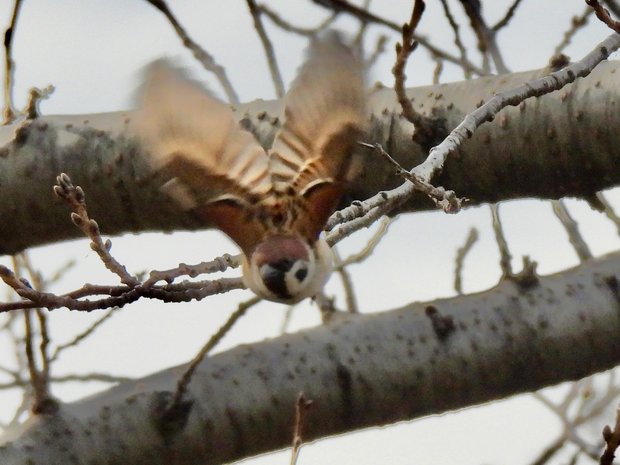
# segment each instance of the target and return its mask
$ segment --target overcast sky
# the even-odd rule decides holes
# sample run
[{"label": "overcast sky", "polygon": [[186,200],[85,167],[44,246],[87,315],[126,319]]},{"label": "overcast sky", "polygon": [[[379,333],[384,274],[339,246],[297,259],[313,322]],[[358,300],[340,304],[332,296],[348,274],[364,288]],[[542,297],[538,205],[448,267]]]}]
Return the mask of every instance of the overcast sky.
[{"label": "overcast sky", "polygon": [[[29,87],[53,84],[57,90],[41,107],[45,114],[94,113],[130,108],[144,65],[161,56],[176,57],[223,98],[224,94],[215,80],[195,63],[161,13],[142,0],[25,0],[15,37],[14,54],[16,65],[14,97],[21,108]],[[353,463],[358,465],[454,463],[462,465],[487,463],[520,464],[529,462],[559,430],[561,424],[530,396],[523,396],[483,407],[323,441],[303,449],[298,464]],[[499,277],[498,254],[491,230],[489,207],[479,207],[451,216],[436,212],[409,215],[398,220],[370,260],[351,269],[362,311],[386,310],[413,301],[455,295],[452,287],[455,250],[462,245],[471,226],[478,226],[481,238],[467,260],[464,278],[466,292],[492,287]],[[78,349],[67,353],[55,366],[55,374],[97,372],[136,377],[189,360],[235,308],[237,302],[250,296],[249,291],[237,291],[192,304],[163,304],[153,301],[138,302],[123,309]],[[170,0],[175,14],[194,40],[206,48],[227,71],[242,101],[275,96],[262,49],[243,1]],[[501,32],[499,42],[510,70],[517,71],[544,67],[574,15],[583,12],[584,2],[576,0],[524,0],[511,26]],[[577,265],[577,259],[548,202],[520,201],[503,205],[502,212],[516,270],[524,254],[539,262],[542,274]],[[196,263],[236,251],[233,243],[215,231],[172,235],[150,234],[113,238],[113,254],[132,271],[172,268],[179,262]],[[50,274],[71,257],[78,263],[55,288],[58,293],[90,283],[115,282],[82,240],[32,250],[34,264]],[[237,344],[277,336],[287,307],[266,303],[252,310],[219,345],[219,351]],[[581,201],[567,202],[593,252],[598,255],[618,248],[620,243],[612,225]],[[265,20],[286,83],[290,83],[302,58],[306,40],[279,30]],[[313,26],[325,18],[326,11],[307,0],[269,1],[269,5],[299,26]],[[440,3],[431,1],[419,29],[438,45],[454,51],[452,32],[442,15]],[[70,339],[96,317],[56,309],[51,320],[53,340],[59,343]],[[370,79],[392,85],[391,71],[395,35],[382,27],[369,27],[367,42],[371,50],[379,34],[389,34],[388,51],[371,70]],[[573,59],[580,58],[608,35],[607,29],[593,19],[565,51]],[[407,69],[408,85],[430,84],[435,64],[424,50],[414,52]],[[400,24],[410,15],[410,0],[374,0],[373,11]],[[53,393],[66,400],[77,399],[106,385],[92,383],[57,386]],[[320,323],[317,310],[307,303],[294,312],[292,330]],[[339,247],[343,256],[360,249],[374,230],[358,233]],[[484,1],[489,24],[499,20],[511,1]],[[289,453],[248,461],[253,464],[288,463]],[[447,65],[441,80],[445,82],[463,79],[462,71]],[[467,41],[474,40],[456,2],[451,2]],[[335,276],[326,287],[341,304],[343,295],[340,282]],[[0,1],[2,29],[9,23],[12,1]],[[344,17],[335,24],[344,31],[356,32],[357,22]],[[13,352],[9,341],[0,337],[3,364]],[[17,401],[17,393],[0,394],[4,406]],[[609,196],[620,209],[620,195],[617,190]]]}]

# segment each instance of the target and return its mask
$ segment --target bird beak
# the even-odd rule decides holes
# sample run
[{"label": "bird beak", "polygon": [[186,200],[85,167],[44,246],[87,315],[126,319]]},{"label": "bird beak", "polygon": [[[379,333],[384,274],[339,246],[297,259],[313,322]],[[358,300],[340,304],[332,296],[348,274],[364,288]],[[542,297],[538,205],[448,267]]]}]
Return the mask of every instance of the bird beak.
[{"label": "bird beak", "polygon": [[261,278],[264,284],[269,290],[282,299],[286,299],[291,297],[285,281],[285,274],[291,269],[293,262],[289,260],[282,260],[275,264],[265,264],[260,269]]}]

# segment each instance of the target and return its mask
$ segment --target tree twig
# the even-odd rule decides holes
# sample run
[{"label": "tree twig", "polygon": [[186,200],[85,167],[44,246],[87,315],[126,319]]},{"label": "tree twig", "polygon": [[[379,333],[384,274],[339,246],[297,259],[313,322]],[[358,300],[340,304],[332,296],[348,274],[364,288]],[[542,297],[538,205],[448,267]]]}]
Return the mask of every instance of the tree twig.
[{"label": "tree twig", "polygon": [[186,31],[176,18],[164,0],[145,0],[164,14],[174,29],[181,40],[184,46],[190,50],[194,56],[202,65],[205,69],[213,73],[225,92],[227,96],[229,103],[236,105],[239,103],[239,99],[227,75],[224,67],[216,63],[215,59],[198,44],[190,38]]},{"label": "tree twig", "polygon": [[[444,14],[450,25],[453,31],[454,35],[454,42],[461,56],[463,63],[466,63],[468,60],[467,54],[467,50],[462,42],[460,32],[460,28],[453,16],[448,4],[447,0],[441,0],[442,5],[444,12]],[[463,71],[465,79],[471,79],[471,72],[466,66],[462,66]]]},{"label": "tree twig", "polygon": [[284,85],[274,52],[273,46],[266,32],[261,19],[261,11],[254,0],[246,0],[250,13],[253,19],[254,25],[263,46],[277,97],[280,98],[284,95],[285,91]]},{"label": "tree twig", "polygon": [[15,68],[15,63],[12,57],[12,45],[20,9],[22,4],[22,0],[15,0],[10,24],[9,25],[4,34],[5,64],[4,97],[3,120],[2,124],[6,125],[11,123],[15,120],[16,114],[13,104],[12,96],[13,88],[13,79]]},{"label": "tree twig", "polygon": [[615,452],[620,445],[620,407],[616,412],[616,422],[613,431],[607,424],[603,430],[603,436],[606,446],[604,451],[600,459],[600,465],[612,465],[615,457]]},{"label": "tree twig", "polygon": [[562,200],[553,200],[552,203],[553,212],[562,224],[569,238],[570,242],[578,256],[580,261],[582,262],[592,258],[592,254],[587,244],[579,232],[578,225],[570,215],[567,208]]},{"label": "tree twig", "polygon": [[461,295],[463,294],[462,285],[462,272],[464,261],[467,255],[471,250],[473,246],[477,241],[479,237],[478,230],[474,227],[472,227],[469,232],[465,242],[462,247],[458,248],[455,259],[455,272],[454,287],[457,294]]},{"label": "tree twig", "polygon": [[499,213],[499,208],[498,204],[491,204],[490,207],[492,215],[492,223],[493,229],[500,254],[500,268],[502,272],[502,277],[505,278],[513,276],[513,272],[511,262],[512,257],[510,253],[507,241],[504,234],[500,216]]},{"label": "tree twig", "polygon": [[[581,60],[570,64],[564,68],[510,90],[498,92],[484,104],[464,117],[462,122],[437,146],[432,149],[425,161],[414,168],[410,172],[423,182],[429,183],[434,175],[441,170],[449,155],[456,152],[463,142],[472,137],[476,130],[485,122],[492,121],[503,108],[517,105],[531,97],[538,97],[560,89],[569,84],[579,77],[587,76],[596,66],[620,46],[620,35],[612,34],[599,44]],[[349,206],[334,213],[327,222],[325,229],[330,232],[327,238],[332,244],[360,229],[367,226],[380,217],[398,207],[418,190],[412,183],[406,182],[389,191],[382,191],[362,202],[356,201]],[[343,225],[336,230],[332,231],[337,225]]]},{"label": "tree twig", "polygon": [[184,399],[185,394],[194,373],[203,360],[208,354],[222,339],[230,330],[239,319],[246,314],[249,309],[263,300],[259,297],[255,296],[245,302],[240,303],[236,311],[234,311],[221,328],[214,334],[210,338],[188,365],[183,375],[179,378],[175,392],[171,402],[163,416],[170,414],[174,414],[179,408]]},{"label": "tree twig", "polygon": [[513,17],[522,0],[514,0],[512,5],[508,9],[506,13],[502,19],[495,24],[491,29],[496,32],[503,28],[503,27],[507,26]]},{"label": "tree twig", "polygon": [[296,465],[302,443],[303,443],[303,430],[306,412],[311,408],[313,401],[305,398],[303,392],[300,392],[297,399],[295,413],[295,417],[290,465]]},{"label": "tree twig", "polygon": [[79,343],[94,333],[96,329],[113,316],[115,312],[119,310],[119,306],[111,309],[102,316],[89,325],[85,330],[75,336],[69,341],[63,344],[58,345],[50,358],[50,363],[56,361],[62,353],[67,349],[78,346]]},{"label": "tree twig", "polygon": [[86,236],[90,238],[91,242],[91,249],[96,252],[106,267],[120,278],[122,283],[130,287],[134,287],[140,284],[139,280],[128,272],[125,266],[121,265],[110,253],[112,243],[109,239],[103,242],[97,222],[90,218],[87,211],[84,192],[80,186],[74,186],[66,173],[61,173],[57,178],[57,183],[54,187],[54,193],[60,198],[66,201],[72,209],[71,219],[75,225],[83,231]]},{"label": "tree twig", "polygon": [[608,219],[612,221],[615,225],[617,229],[619,236],[620,234],[620,218],[615,212],[612,206],[605,197],[602,192],[597,192],[596,196],[598,200],[601,204],[603,206],[604,212]]},{"label": "tree twig", "polygon": [[334,256],[334,265],[336,273],[340,276],[343,288],[345,294],[346,308],[349,313],[359,313],[359,309],[355,293],[353,282],[346,266],[343,266],[343,261],[336,247],[332,248]]},{"label": "tree twig", "polygon": [[389,218],[385,217],[379,222],[379,227],[375,233],[366,244],[365,247],[358,252],[350,255],[341,261],[340,266],[348,266],[356,263],[360,263],[368,258],[373,253],[375,249],[387,232],[390,226],[395,220],[395,218]]},{"label": "tree twig", "polygon": [[482,3],[474,0],[460,0],[467,16],[469,17],[471,26],[475,33],[478,39],[478,48],[483,53],[483,57],[492,57],[496,69],[498,73],[503,74],[510,72],[504,61],[496,41],[496,30],[488,27],[482,15]]},{"label": "tree twig", "polygon": [[[380,17],[365,10],[344,0],[312,0],[316,3],[337,13],[344,12],[356,17],[362,21],[380,24],[397,32],[401,32],[401,26],[398,24]],[[469,61],[465,61],[431,44],[427,39],[422,36],[413,34],[413,39],[419,43],[419,45],[425,48],[433,55],[441,57],[445,60],[460,66],[464,66],[473,73],[477,74],[481,76],[487,74],[484,70],[473,63]]]},{"label": "tree twig", "polygon": [[181,262],[176,268],[165,270],[154,270],[149,272],[149,278],[143,283],[145,287],[149,287],[160,281],[164,281],[171,284],[175,278],[182,276],[196,277],[202,274],[209,274],[218,272],[222,272],[230,268],[237,268],[241,262],[241,255],[222,254],[224,255],[217,257],[213,260],[195,265],[189,265]]},{"label": "tree twig", "polygon": [[295,26],[285,20],[275,11],[270,9],[266,4],[262,4],[257,6],[260,12],[265,14],[273,23],[285,31],[308,37],[311,37],[315,35],[319,32],[329,27],[334,22],[338,15],[338,13],[333,13],[315,27],[310,28],[306,28]]},{"label": "tree twig", "polygon": [[404,24],[401,31],[402,39],[402,43],[397,43],[395,47],[396,53],[396,60],[392,70],[394,77],[394,89],[402,109],[402,113],[408,121],[412,123],[415,129],[413,139],[425,147],[433,138],[432,122],[427,118],[417,112],[414,108],[406,93],[405,87],[406,75],[404,71],[409,57],[416,48],[418,44],[412,37],[422,17],[425,7],[423,0],[415,0],[411,16],[409,22]]},{"label": "tree twig", "polygon": [[571,25],[569,29],[565,31],[562,41],[557,45],[553,52],[553,56],[559,56],[562,52],[570,43],[575,34],[586,25],[589,17],[594,11],[593,9],[586,6],[583,12],[580,16],[574,16],[571,20]]},{"label": "tree twig", "polygon": [[612,18],[607,10],[596,0],[585,0],[587,5],[593,8],[596,14],[597,18],[606,24],[610,28],[616,32],[620,34],[620,21],[617,21]]},{"label": "tree twig", "polygon": [[[194,300],[200,300],[211,295],[223,293],[235,289],[246,289],[241,278],[223,278],[216,280],[209,280],[147,287],[143,284],[132,288],[127,286],[100,286],[86,285],[79,289],[63,295],[37,291],[26,285],[11,272],[7,267],[0,265],[0,278],[26,300],[17,302],[0,303],[0,313],[17,309],[43,307],[51,310],[63,307],[73,310],[88,311],[110,308],[116,306],[121,307],[144,297],[154,298],[167,302],[184,302]],[[103,298],[94,300],[82,299],[85,295],[94,295],[103,294],[108,296]]]},{"label": "tree twig", "polygon": [[417,190],[427,195],[430,199],[434,201],[436,205],[447,213],[457,213],[462,207],[462,205],[467,199],[457,197],[454,191],[447,190],[440,186],[436,187],[421,179],[414,173],[405,169],[385,151],[379,143],[374,145],[360,142],[362,146],[373,149],[393,166],[396,170],[396,174],[411,182]]}]

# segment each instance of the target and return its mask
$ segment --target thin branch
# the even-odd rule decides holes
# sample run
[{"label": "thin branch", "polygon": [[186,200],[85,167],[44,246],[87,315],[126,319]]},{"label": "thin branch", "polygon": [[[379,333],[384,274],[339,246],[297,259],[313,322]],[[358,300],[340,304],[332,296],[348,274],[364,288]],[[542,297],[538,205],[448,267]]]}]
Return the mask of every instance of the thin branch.
[{"label": "thin branch", "polygon": [[[71,296],[72,293],[60,295],[33,290],[19,279],[6,267],[0,265],[0,278],[26,300],[17,302],[0,303],[0,313],[18,309],[27,308],[44,307],[50,310],[63,307],[73,310],[88,311],[111,308],[116,306],[121,307],[144,297],[154,298],[167,302],[184,302],[203,299],[208,296],[227,292],[234,289],[245,289],[245,286],[240,278],[223,278],[216,280],[209,280],[147,287],[142,284],[132,288],[125,286],[91,286],[97,288],[105,288],[107,292],[98,291],[102,294],[109,294],[109,297],[93,300],[86,299],[82,300]],[[72,292],[80,295],[80,289]]]},{"label": "thin branch", "polygon": [[101,317],[96,320],[85,330],[78,334],[71,340],[63,344],[58,345],[50,358],[50,363],[55,361],[58,359],[62,352],[69,348],[76,347],[82,341],[94,333],[94,331],[110,318],[114,315],[113,314],[120,308],[116,307],[111,309],[107,312]]},{"label": "thin branch", "polygon": [[397,43],[395,47],[396,53],[396,60],[392,70],[394,77],[394,89],[402,109],[402,113],[408,121],[412,123],[414,127],[414,139],[422,145],[428,145],[433,135],[433,126],[431,121],[427,118],[415,111],[411,102],[406,93],[405,85],[406,77],[404,70],[410,55],[416,48],[418,44],[412,37],[423,15],[425,7],[423,0],[415,0],[410,20],[402,26],[402,43]]},{"label": "thin branch", "polygon": [[[461,56],[462,63],[466,63],[468,59],[467,54],[467,50],[463,43],[461,39],[460,32],[460,28],[453,16],[448,4],[447,0],[441,0],[445,16],[449,23],[453,31],[454,35],[454,42]],[[462,66],[463,71],[465,79],[471,79],[471,72],[466,66]]]},{"label": "thin branch", "polygon": [[607,200],[602,192],[599,192],[595,195],[603,207],[604,212],[608,219],[612,221],[616,226],[619,236],[620,234],[620,218],[615,212],[612,206]]},{"label": "thin branch", "polygon": [[249,309],[262,301],[260,297],[256,296],[244,302],[240,303],[236,311],[234,311],[221,328],[214,334],[211,337],[189,364],[183,375],[179,378],[174,396],[164,416],[168,413],[173,413],[177,411],[181,405],[190,382],[197,368],[208,354],[223,338],[240,318],[246,314]]},{"label": "thin branch", "polygon": [[292,317],[294,310],[298,307],[296,306],[298,305],[294,304],[288,306],[285,312],[284,317],[280,326],[280,334],[284,334],[288,330]]},{"label": "thin branch", "polygon": [[562,448],[566,442],[566,438],[562,435],[543,450],[541,453],[530,465],[544,465],[550,461]]},{"label": "thin branch", "polygon": [[568,412],[560,408],[540,393],[533,393],[534,397],[540,401],[553,412],[554,412],[561,422],[562,422],[564,430],[564,436],[581,449],[585,453],[593,459],[596,459],[595,448],[590,446],[585,440],[578,435],[576,429],[577,423],[576,419],[571,420],[568,416]]},{"label": "thin branch", "polygon": [[[360,21],[358,32],[356,33],[354,38],[352,42],[352,46],[361,51],[362,50],[364,37],[367,31],[369,23],[365,21]],[[371,0],[364,0],[362,7],[364,10],[368,10],[370,7]]]},{"label": "thin branch", "polygon": [[53,85],[49,85],[42,89],[32,87],[29,92],[29,96],[27,104],[24,110],[25,116],[26,114],[26,119],[30,120],[35,119],[40,116],[39,105],[42,100],[48,99],[55,90],[55,88]]},{"label": "thin branch", "polygon": [[149,287],[160,281],[165,281],[169,283],[173,282],[175,278],[182,276],[196,277],[201,274],[211,274],[217,272],[222,272],[230,268],[237,268],[241,262],[241,255],[236,255],[224,254],[211,261],[202,263],[195,265],[188,265],[182,262],[175,268],[167,270],[154,270],[149,273],[149,278],[144,282],[144,286]]},{"label": "thin branch", "polygon": [[306,28],[295,26],[290,23],[279,16],[279,14],[272,10],[265,4],[262,4],[257,6],[261,13],[265,14],[273,23],[285,31],[308,37],[314,36],[319,32],[329,27],[334,22],[338,15],[337,13],[333,13],[330,15],[317,26],[310,28]]},{"label": "thin branch", "polygon": [[389,226],[397,219],[385,217],[379,222],[379,227],[375,233],[367,243],[365,247],[358,252],[353,254],[342,260],[340,266],[348,266],[356,263],[360,263],[370,257],[381,240],[388,233]]},{"label": "thin branch", "polygon": [[227,96],[229,103],[235,105],[239,104],[239,99],[230,81],[227,76],[225,68],[216,63],[215,59],[198,44],[191,39],[185,30],[178,21],[164,0],[145,0],[164,14],[176,32],[185,47],[189,49],[197,60],[201,63],[204,68],[214,74],[225,92]]},{"label": "thin branch", "polygon": [[499,213],[499,208],[498,204],[492,204],[490,205],[492,216],[492,223],[493,229],[500,254],[500,267],[502,271],[502,278],[513,276],[513,272],[511,264],[511,259],[512,259],[504,233]]},{"label": "thin branch", "polygon": [[600,459],[600,465],[612,465],[615,457],[615,452],[620,445],[620,407],[616,412],[616,422],[613,431],[607,424],[603,430],[603,436],[606,446],[604,451]]},{"label": "thin branch", "polygon": [[593,8],[596,14],[597,18],[606,24],[610,28],[616,32],[620,34],[620,21],[613,20],[610,15],[608,11],[596,0],[586,0],[586,4]]},{"label": "thin branch", "polygon": [[280,98],[284,95],[285,91],[284,84],[277,63],[273,46],[266,32],[261,19],[261,11],[257,6],[255,0],[246,0],[249,9],[253,19],[254,25],[262,43],[266,56],[269,68],[277,97]]},{"label": "thin branch", "polygon": [[578,225],[570,215],[563,201],[561,200],[553,200],[552,203],[553,212],[560,221],[565,229],[571,243],[581,262],[585,261],[592,258],[592,254],[587,244],[579,232]]},{"label": "thin branch", "polygon": [[323,324],[328,324],[333,321],[334,321],[334,317],[344,314],[346,312],[339,311],[335,304],[335,298],[328,296],[323,292],[320,292],[312,299],[319,309],[321,316],[321,320]]},{"label": "thin branch", "polygon": [[579,450],[595,460],[602,444],[589,444],[579,436],[577,430],[579,426],[596,419],[607,410],[608,406],[617,399],[620,394],[620,389],[615,382],[615,371],[609,371],[606,390],[600,395],[596,395],[594,377],[589,377],[573,383],[561,402],[555,404],[540,393],[535,393],[534,397],[545,405],[558,416],[564,427],[561,435],[554,443],[555,447],[551,447],[538,459],[541,460],[545,457],[550,458],[558,449],[559,443],[563,444],[568,440],[578,446]]},{"label": "thin branch", "polygon": [[[358,214],[336,229],[329,232],[326,236],[326,240],[329,245],[332,246],[352,234],[362,229],[370,226],[388,212],[398,207],[403,201],[401,198],[393,197],[385,200],[387,201],[382,204],[381,208],[377,206],[366,211],[364,213]],[[359,209],[363,208],[360,201]],[[354,208],[358,208],[357,204]]]},{"label": "thin branch", "polygon": [[48,350],[50,341],[48,324],[47,323],[47,314],[42,309],[38,308],[34,310],[38,320],[40,337],[39,352],[41,355],[41,377],[46,380],[49,379],[51,363]]},{"label": "thin branch", "polygon": [[[37,399],[43,400],[49,397],[48,389],[49,389],[50,362],[48,350],[50,340],[47,319],[47,315],[41,308],[36,308],[35,311],[39,325],[40,340],[39,351],[41,359],[41,370],[37,373],[41,380],[39,381],[42,386]],[[28,254],[24,252],[19,255],[21,263],[28,273],[33,287],[38,290],[44,290],[47,284],[43,279],[41,273],[35,269]],[[41,405],[41,402],[35,402],[35,404]],[[37,393],[35,388],[35,394]]]},{"label": "thin branch", "polygon": [[376,63],[379,58],[385,51],[385,46],[387,42],[388,38],[386,35],[380,35],[377,40],[375,46],[374,51],[370,55],[365,61],[365,68],[370,69]]},{"label": "thin branch", "polygon": [[332,247],[332,251],[334,256],[334,264],[336,273],[340,276],[345,296],[346,306],[348,313],[359,313],[359,309],[355,293],[353,282],[347,268],[343,265],[343,261],[336,247]]},{"label": "thin branch", "polygon": [[493,120],[502,109],[508,106],[516,106],[530,97],[539,97],[560,89],[574,81],[578,78],[587,76],[599,63],[607,59],[609,55],[620,47],[620,36],[612,34],[599,44],[581,60],[570,64],[564,68],[510,90],[498,92],[485,103],[465,117],[463,121],[457,126],[441,144],[433,148],[425,161],[412,170],[425,181],[429,181],[433,174],[440,170],[450,154],[456,151],[463,142],[471,137],[482,124]]},{"label": "thin branch", "polygon": [[[56,410],[57,405],[50,394],[49,387],[49,362],[47,350],[49,339],[46,320],[40,309],[36,309],[40,328],[41,343],[39,347],[40,351],[41,368],[39,368],[35,351],[35,331],[33,326],[32,309],[24,309],[23,314],[25,330],[24,335],[24,350],[30,383],[32,399],[32,412],[36,414],[49,413]],[[18,274],[22,267],[26,269],[30,277],[30,282],[24,282],[24,285],[38,289],[42,289],[42,281],[40,273],[32,267],[27,255],[25,253],[12,257],[13,268]]]},{"label": "thin branch", "polygon": [[510,6],[505,15],[501,20],[492,27],[492,30],[496,32],[508,25],[514,15],[522,0],[514,0],[513,4]]},{"label": "thin branch", "polygon": [[107,373],[87,373],[83,374],[71,374],[51,377],[51,381],[55,383],[78,382],[93,382],[118,383],[129,382],[133,380],[133,378],[121,376],[111,375]]},{"label": "thin branch", "polygon": [[496,31],[488,27],[482,15],[482,5],[479,1],[471,0],[460,0],[466,14],[470,20],[470,24],[478,39],[478,48],[483,53],[483,57],[491,56],[495,65],[496,70],[501,74],[509,73],[509,70],[505,64],[502,56],[496,41]]},{"label": "thin branch", "polygon": [[[380,17],[350,3],[345,0],[312,0],[316,3],[337,13],[343,12],[356,17],[362,21],[379,24],[389,28],[397,32],[401,33],[401,26],[398,24]],[[455,56],[431,44],[427,39],[422,36],[413,34],[413,38],[421,46],[427,49],[430,53],[456,65],[465,67],[471,72],[481,76],[487,74],[483,69],[468,61],[463,62],[462,58]]]},{"label": "thin branch", "polygon": [[564,33],[562,41],[557,45],[553,52],[553,56],[559,56],[563,51],[570,43],[572,39],[580,29],[582,29],[587,23],[589,16],[595,11],[587,6],[586,6],[583,12],[580,16],[574,16],[571,20],[571,27]]},{"label": "thin branch", "polygon": [[11,123],[15,120],[16,114],[13,105],[12,95],[13,89],[13,79],[15,68],[15,63],[12,57],[12,45],[20,9],[22,4],[22,0],[15,0],[13,10],[11,21],[9,26],[5,31],[4,38],[5,60],[4,104],[3,115],[3,120],[2,124],[6,125]]},{"label": "thin branch", "polygon": [[[501,110],[508,106],[516,106],[528,98],[541,96],[560,89],[580,77],[585,77],[602,61],[620,46],[620,35],[612,34],[598,45],[581,60],[570,64],[564,68],[510,90],[498,92],[484,104],[466,116],[462,122],[437,146],[432,149],[424,162],[410,171],[421,180],[428,183],[436,173],[440,171],[449,156],[457,150],[463,142],[472,137],[476,130],[486,122],[492,121]],[[377,219],[398,207],[417,191],[414,185],[406,182],[389,191],[382,191],[362,202],[353,202],[350,206],[336,212],[331,216],[326,225],[326,230],[331,231],[327,238],[332,244],[360,229],[367,226]],[[336,230],[332,231],[337,225],[346,223]]]},{"label": "thin branch", "polygon": [[617,2],[616,0],[605,0],[605,4],[611,11],[616,17],[620,17],[620,6]]},{"label": "thin branch", "polygon": [[[51,376],[49,380],[52,383],[61,383],[80,382],[82,383],[93,382],[118,383],[129,382],[135,379],[124,376],[111,375],[107,373],[95,373],[71,374],[56,376]],[[29,382],[22,379],[17,379],[10,383],[0,383],[0,389],[12,389],[19,388],[24,389],[29,387]]]},{"label": "thin branch", "polygon": [[54,187],[54,193],[60,198],[66,201],[72,209],[71,219],[76,226],[81,229],[86,236],[90,238],[91,242],[91,249],[96,252],[104,264],[106,268],[115,274],[120,277],[122,283],[130,287],[135,287],[140,283],[138,279],[129,273],[126,268],[122,265],[110,254],[111,242],[109,239],[104,243],[101,237],[99,227],[96,221],[90,218],[87,211],[84,192],[80,186],[73,186],[71,180],[67,174],[61,173],[57,178],[57,183]]},{"label": "thin branch", "polygon": [[290,465],[296,465],[302,443],[303,443],[303,428],[305,420],[305,414],[311,407],[314,401],[305,399],[304,395],[301,391],[298,396],[296,404],[295,417],[292,446],[291,458]]},{"label": "thin branch", "polygon": [[436,187],[425,181],[419,178],[416,174],[406,170],[384,150],[380,143],[375,145],[359,142],[362,146],[375,149],[377,153],[394,166],[396,170],[396,174],[411,182],[417,190],[427,195],[436,205],[447,213],[457,213],[461,208],[466,199],[457,197],[453,190],[445,190],[442,186]]},{"label": "thin branch", "polygon": [[465,242],[462,247],[457,250],[455,261],[455,272],[454,287],[457,294],[461,295],[463,294],[462,285],[462,272],[464,261],[467,255],[471,250],[473,246],[477,241],[479,237],[478,230],[473,227],[470,230]]},{"label": "thin branch", "polygon": [[433,57],[434,60],[436,64],[433,72],[432,83],[435,84],[439,84],[440,82],[441,74],[443,71],[443,61],[437,57]]}]

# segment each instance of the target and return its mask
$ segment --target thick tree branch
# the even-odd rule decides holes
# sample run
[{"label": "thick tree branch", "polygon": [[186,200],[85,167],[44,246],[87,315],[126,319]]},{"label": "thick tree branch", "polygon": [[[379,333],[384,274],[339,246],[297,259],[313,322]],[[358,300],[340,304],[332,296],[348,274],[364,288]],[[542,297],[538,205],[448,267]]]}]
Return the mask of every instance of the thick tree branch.
[{"label": "thick tree branch", "polygon": [[[52,187],[59,172],[65,172],[89,194],[89,215],[96,219],[104,235],[155,230],[195,230],[209,226],[182,212],[158,190],[162,180],[153,178],[136,142],[128,135],[131,113],[111,113],[98,115],[52,116],[0,129],[0,219],[0,254],[13,253],[30,246],[78,237],[80,233],[71,222],[63,203],[53,197]],[[462,143],[457,154],[446,159],[441,175],[435,177],[434,182],[469,199],[469,205],[524,197],[559,198],[566,196],[593,197],[595,192],[620,184],[620,153],[616,148],[619,144],[620,113],[614,109],[620,93],[617,77],[620,67],[618,61],[600,64],[587,78],[579,79],[556,92],[524,102],[517,108],[503,108],[493,122],[484,124]],[[499,91],[514,88],[541,76],[543,70],[409,89],[416,111],[440,120],[448,131],[458,126],[466,116]],[[401,166],[409,169],[423,161],[428,154],[411,139],[412,126],[399,115],[401,109],[392,89],[374,91],[371,97],[372,119],[366,142],[380,143]],[[373,152],[360,147],[364,170],[356,180],[343,206],[353,198],[363,199],[401,184],[392,167]],[[268,147],[278,126],[281,109],[279,101],[258,101],[237,108],[237,113],[243,124],[255,133],[263,144]],[[399,211],[408,211],[435,208],[424,195],[407,197]]]},{"label": "thick tree branch", "polygon": [[186,366],[174,367],[134,382],[123,383],[94,397],[62,406],[57,413],[35,417],[24,428],[6,435],[7,444],[0,448],[0,461],[3,465],[69,463],[75,455],[86,464],[95,459],[107,463],[122,455],[124,463],[156,465],[173,462],[178,465],[223,463],[290,445],[294,407],[299,391],[314,404],[304,420],[304,438],[310,440],[370,426],[386,424],[468,406],[579,378],[620,364],[620,257],[617,253],[587,263],[578,268],[543,278],[534,277],[527,286],[507,279],[492,290],[478,294],[415,304],[385,313],[349,316],[310,330],[236,348],[211,357],[198,366],[187,391],[188,411],[172,425],[161,425],[161,416]]}]

